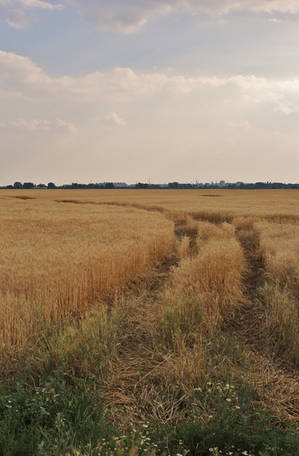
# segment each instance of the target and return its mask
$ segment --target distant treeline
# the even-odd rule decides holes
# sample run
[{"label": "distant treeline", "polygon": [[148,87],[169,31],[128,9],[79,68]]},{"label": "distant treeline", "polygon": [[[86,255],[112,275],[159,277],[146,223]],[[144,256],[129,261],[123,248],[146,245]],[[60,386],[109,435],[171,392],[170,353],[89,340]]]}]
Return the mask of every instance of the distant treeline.
[{"label": "distant treeline", "polygon": [[188,183],[170,182],[167,184],[158,184],[144,183],[140,182],[135,184],[117,183],[112,182],[94,183],[85,184],[77,183],[58,185],[52,182],[45,184],[36,184],[32,182],[15,182],[14,184],[5,186],[0,186],[0,189],[121,189],[181,189],[257,189],[299,189],[299,183],[264,182],[246,183],[242,182],[228,183],[221,181],[218,183]]}]

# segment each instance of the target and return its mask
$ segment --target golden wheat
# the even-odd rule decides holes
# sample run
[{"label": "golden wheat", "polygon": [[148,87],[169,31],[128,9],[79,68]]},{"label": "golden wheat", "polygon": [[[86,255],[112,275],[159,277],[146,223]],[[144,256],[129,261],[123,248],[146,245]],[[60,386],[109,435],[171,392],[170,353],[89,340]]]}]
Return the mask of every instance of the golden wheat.
[{"label": "golden wheat", "polygon": [[235,233],[234,226],[229,224],[225,222],[218,226],[212,223],[208,222],[198,222],[198,228],[197,245],[199,249],[206,243],[211,240],[221,240],[230,239],[235,237]]},{"label": "golden wheat", "polygon": [[178,243],[177,249],[178,257],[182,260],[188,257],[190,252],[190,238],[185,235]]},{"label": "golden wheat", "polygon": [[299,291],[299,266],[298,262],[299,254],[299,226],[295,225],[260,222],[255,225],[260,235],[260,243],[268,274],[270,274],[273,280],[278,281],[282,287],[287,286],[293,287]]},{"label": "golden wheat", "polygon": [[150,269],[153,264],[172,250],[174,241],[172,223],[159,215],[130,208],[78,205],[62,205],[51,201],[6,199],[1,201],[0,229],[1,249],[0,278],[0,331],[1,359],[9,353],[14,358],[28,348],[28,343],[38,341],[40,333],[44,333],[56,321],[67,316],[80,314],[130,280]]},{"label": "golden wheat", "polygon": [[299,307],[298,303],[299,287],[299,267],[298,263],[299,251],[299,225],[259,222],[254,225],[260,236],[260,248],[265,267],[267,282],[260,290],[261,298],[263,305],[263,313],[262,324],[260,329],[267,342],[267,347],[270,352],[283,358],[287,364],[299,365],[299,360],[298,356],[299,350]]},{"label": "golden wheat", "polygon": [[[263,339],[262,349],[270,361],[274,353],[293,366],[297,349],[296,341],[297,331],[299,231],[299,191],[227,191],[223,190],[161,191],[108,190],[92,191],[4,191],[0,193],[0,239],[1,251],[0,274],[0,368],[2,373],[14,373],[14,362],[34,358],[33,365],[43,373],[47,366],[60,366],[83,377],[90,375],[103,379],[109,368],[108,398],[116,408],[133,409],[136,417],[150,409],[153,417],[167,421],[180,416],[189,400],[191,411],[192,389],[216,370],[209,364],[210,344],[215,343],[215,351],[220,374],[225,376],[227,368],[222,358],[223,341],[229,344],[228,330],[223,337],[221,330],[228,327],[231,319],[238,328],[239,311],[246,290],[248,316],[252,317],[253,334],[248,337],[237,329],[242,346],[242,337]],[[176,247],[175,255],[152,272],[154,277],[144,289],[136,290],[140,281],[132,283],[129,293],[123,301],[121,286],[149,270]],[[251,351],[245,345],[228,359],[232,375],[248,378],[250,383],[266,381],[260,371],[253,382],[249,373],[242,372],[237,366],[243,355],[251,359]],[[114,300],[118,292],[121,299]],[[169,273],[169,263],[174,265]],[[174,227],[177,239],[175,244]]]},{"label": "golden wheat", "polygon": [[18,191],[4,190],[0,192],[0,199],[15,199],[16,196],[34,198],[53,201],[58,200],[89,201],[95,203],[133,204],[138,208],[146,207],[155,210],[167,210],[171,212],[183,212],[191,213],[197,218],[217,223],[231,220],[236,216],[251,216],[266,217],[271,221],[284,221],[299,222],[299,190],[206,190],[202,189],[194,190],[135,190],[128,189],[124,190],[55,190],[48,191],[38,190],[22,190]]},{"label": "golden wheat", "polygon": [[[196,327],[196,332],[200,327],[203,332],[210,332],[221,326],[223,322],[232,317],[235,310],[243,300],[242,282],[246,267],[242,249],[240,245],[232,235],[233,231],[225,226],[221,228],[214,227],[205,243],[202,238],[199,243],[200,247],[198,253],[195,257],[182,260],[178,268],[174,269],[170,277],[170,285],[163,291],[162,298],[163,327],[161,331],[166,333],[166,339],[170,337],[176,346],[185,344],[184,338],[186,333],[192,336],[192,328]],[[203,230],[199,229],[199,236],[207,237],[205,233],[209,232],[209,224],[203,224]]]}]

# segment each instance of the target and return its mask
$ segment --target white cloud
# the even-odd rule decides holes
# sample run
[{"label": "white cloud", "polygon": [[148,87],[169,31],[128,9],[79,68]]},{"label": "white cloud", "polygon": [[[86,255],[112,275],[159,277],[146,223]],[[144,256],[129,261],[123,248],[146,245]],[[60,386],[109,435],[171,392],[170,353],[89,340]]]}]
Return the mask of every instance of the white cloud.
[{"label": "white cloud", "polygon": [[30,132],[37,131],[49,131],[51,127],[51,123],[47,120],[42,120],[34,119],[30,120],[22,119],[18,119],[9,123],[8,122],[8,127],[10,127],[17,130],[18,129],[32,131]]},{"label": "white cloud", "polygon": [[111,123],[119,127],[124,127],[127,125],[126,121],[122,118],[115,112],[111,112],[105,117],[106,122]]},{"label": "white cloud", "polygon": [[154,16],[169,13],[176,11],[186,11],[192,14],[199,14],[224,15],[236,11],[247,11],[255,13],[281,13],[294,14],[299,13],[299,0],[125,0],[65,0],[66,4],[76,8],[80,15],[92,25],[106,29],[110,29],[125,33],[134,33],[143,26]]},{"label": "white cloud", "polygon": [[270,17],[272,18],[268,18],[268,22],[273,23],[281,23],[281,20],[277,18],[273,17],[275,18]]},{"label": "white cloud", "polygon": [[20,7],[24,9],[32,8],[53,10],[54,9],[59,9],[63,8],[63,5],[58,3],[51,3],[47,1],[41,0],[0,0],[0,6],[9,7]]},{"label": "white cloud", "polygon": [[293,14],[299,12],[299,4],[298,0],[178,0],[177,3],[187,7],[194,11],[210,13],[226,14],[232,11],[247,11],[261,13],[272,13],[276,12]]},{"label": "white cloud", "polygon": [[249,129],[251,126],[249,122],[245,120],[246,121],[233,121],[228,123],[228,126],[235,129]]},{"label": "white cloud", "polygon": [[22,10],[15,9],[13,10],[8,11],[6,21],[10,26],[17,29],[21,29],[26,27],[33,23],[33,19],[32,15],[24,14],[26,13]]},{"label": "white cloud", "polygon": [[53,125],[57,127],[61,130],[70,133],[75,133],[77,130],[77,128],[75,124],[71,122],[66,121],[58,118]]},{"label": "white cloud", "polygon": [[36,16],[33,11],[38,10],[58,10],[64,7],[61,3],[51,3],[47,1],[43,0],[0,0],[0,7],[4,7],[6,12],[6,20],[7,24],[14,28],[18,29],[25,28],[32,24],[36,20]]},{"label": "white cloud", "polygon": [[147,23],[153,16],[164,14],[168,14],[177,11],[186,11],[192,14],[206,14],[213,15],[222,16],[235,11],[248,11],[254,13],[262,13],[271,14],[276,13],[295,14],[299,13],[299,0],[60,0],[61,3],[44,0],[0,0],[0,5],[8,10],[7,15],[7,22],[12,26],[18,28],[27,26],[34,18],[27,10],[56,10],[61,9],[65,6],[69,6],[75,8],[82,17],[93,26],[117,31],[123,33],[133,33],[137,31]]},{"label": "white cloud", "polygon": [[71,133],[76,131],[76,127],[73,123],[60,119],[51,120],[39,119],[28,119],[20,118],[7,122],[0,122],[0,128],[5,129],[11,129],[15,131],[34,132],[48,132],[52,131],[69,132]]},{"label": "white cloud", "polygon": [[170,1],[160,0],[125,0],[65,0],[66,4],[76,8],[76,9],[82,17],[94,26],[106,29],[111,29],[125,33],[133,33],[146,24],[149,18],[156,14],[170,12],[173,8]]},{"label": "white cloud", "polygon": [[[76,76],[53,77],[27,57],[0,51],[1,143],[4,164],[0,170],[1,183],[13,178],[18,168],[20,177],[35,168],[35,174],[30,174],[32,180],[49,179],[61,177],[62,181],[71,181],[76,176],[83,180],[131,180],[147,175],[162,181],[165,176],[171,180],[197,177],[210,180],[223,177],[227,181],[233,176],[241,180],[253,176],[258,180],[266,176],[278,176],[292,180],[297,178],[295,174],[299,164],[298,148],[299,78],[277,79],[263,78],[252,75],[231,75],[225,76],[203,75],[199,73],[185,74],[165,72],[142,72],[127,68],[119,68]],[[126,128],[107,128],[108,124]],[[259,163],[257,176],[256,163],[257,159]]]},{"label": "white cloud", "polygon": [[[286,114],[299,111],[299,78],[289,79],[270,79],[258,77],[253,75],[205,76],[199,74],[187,75],[154,72],[137,72],[129,68],[117,68],[101,72],[96,72],[77,77],[70,76],[56,77],[51,77],[30,59],[16,54],[0,51],[0,93],[5,94],[6,98],[47,100],[68,100],[72,103],[92,102],[99,101],[109,103],[125,103],[142,98],[143,99],[164,92],[172,96],[184,95],[204,89],[209,90],[223,89],[229,91],[233,90],[238,92],[238,97],[252,104],[270,103],[278,110]],[[111,121],[121,123],[122,119],[117,119],[115,112],[110,112]]]},{"label": "white cloud", "polygon": [[177,11],[186,11],[192,14],[205,14],[221,16],[236,11],[248,11],[254,13],[264,13],[268,14],[279,13],[294,14],[299,13],[299,0],[60,0],[61,3],[44,0],[0,0],[0,5],[8,10],[7,22],[12,26],[18,28],[27,26],[32,20],[33,16],[27,11],[32,9],[54,10],[61,9],[65,6],[69,6],[75,8],[82,17],[93,26],[117,31],[123,33],[133,33],[137,31],[142,27],[153,17],[157,15],[166,14]]}]

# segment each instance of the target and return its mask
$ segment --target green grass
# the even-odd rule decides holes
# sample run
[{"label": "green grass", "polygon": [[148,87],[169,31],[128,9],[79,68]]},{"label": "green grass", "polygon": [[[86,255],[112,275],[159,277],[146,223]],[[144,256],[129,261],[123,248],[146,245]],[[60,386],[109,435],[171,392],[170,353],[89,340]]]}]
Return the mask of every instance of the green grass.
[{"label": "green grass", "polygon": [[2,391],[0,397],[0,456],[43,455],[55,455],[64,454],[69,451],[80,446],[95,446],[100,439],[113,436],[114,430],[105,415],[105,410],[97,392],[89,385],[81,380],[65,375],[61,372],[56,372],[57,376],[41,381],[38,386],[19,384],[12,388]]},{"label": "green grass", "polygon": [[[229,384],[207,382],[203,388],[196,388],[194,392],[194,409],[191,417],[175,426],[162,426],[157,422],[145,423],[135,430],[133,426],[125,430],[118,429],[110,423],[108,413],[99,396],[96,385],[65,374],[62,370],[54,372],[55,376],[43,380],[36,386],[20,384],[2,391],[0,397],[0,456],[58,456],[75,455],[79,456],[130,455],[139,455],[154,454],[208,456],[228,455],[239,456],[243,455],[264,456],[296,456],[299,443],[298,437],[290,426],[284,425],[277,419],[264,411],[253,409],[251,405],[252,391],[245,384],[242,390]],[[210,418],[202,420],[208,410]]]},{"label": "green grass", "polygon": [[[281,428],[282,424],[277,418],[266,412],[252,407],[252,397],[255,393],[249,386],[245,385],[238,391],[233,385],[217,383],[213,385],[210,381],[204,389],[199,389],[194,412],[195,417],[180,424],[177,428],[175,438],[183,441],[183,446],[189,450],[188,454],[196,456],[215,455],[242,455],[265,456],[296,456],[299,442],[294,430],[290,427]],[[210,414],[209,419],[204,423],[199,419],[203,409],[209,410]]]}]

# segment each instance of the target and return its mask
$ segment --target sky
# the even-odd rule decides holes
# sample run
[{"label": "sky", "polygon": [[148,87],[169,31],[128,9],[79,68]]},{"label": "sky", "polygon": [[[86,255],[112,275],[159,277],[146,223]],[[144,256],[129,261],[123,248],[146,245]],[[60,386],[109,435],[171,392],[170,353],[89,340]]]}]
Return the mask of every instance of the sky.
[{"label": "sky", "polygon": [[240,181],[250,182],[261,181],[299,182],[299,0],[0,0],[0,185],[7,185],[16,181],[42,183],[53,181],[57,183],[119,181],[131,183],[149,180],[154,183],[179,182]]}]

